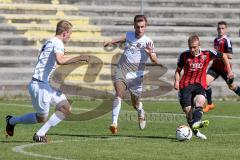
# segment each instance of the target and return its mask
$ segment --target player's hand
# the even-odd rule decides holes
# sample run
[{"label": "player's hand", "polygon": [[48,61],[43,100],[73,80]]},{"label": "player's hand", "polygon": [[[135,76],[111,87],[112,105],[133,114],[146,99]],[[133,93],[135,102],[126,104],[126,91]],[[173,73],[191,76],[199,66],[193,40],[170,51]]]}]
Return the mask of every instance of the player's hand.
[{"label": "player's hand", "polygon": [[104,41],[103,44],[104,47],[106,47],[110,45],[112,45],[112,41]]},{"label": "player's hand", "polygon": [[89,62],[90,58],[90,56],[86,55],[80,55],[80,61],[82,61]]},{"label": "player's hand", "polygon": [[153,52],[153,47],[154,47],[152,42],[147,42],[146,45],[145,49],[144,47],[145,52],[147,52],[150,56]]},{"label": "player's hand", "polygon": [[234,73],[232,71],[228,73],[228,77],[229,79],[233,79],[234,77]]},{"label": "player's hand", "polygon": [[175,81],[174,84],[174,88],[175,90],[179,90],[179,81]]}]

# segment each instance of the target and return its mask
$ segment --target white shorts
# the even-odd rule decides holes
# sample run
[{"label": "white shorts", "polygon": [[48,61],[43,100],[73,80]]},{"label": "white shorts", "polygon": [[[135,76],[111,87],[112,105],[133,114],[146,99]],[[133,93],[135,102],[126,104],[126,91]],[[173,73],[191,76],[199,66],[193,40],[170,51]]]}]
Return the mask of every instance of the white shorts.
[{"label": "white shorts", "polygon": [[32,104],[36,111],[37,115],[48,115],[50,106],[51,105],[57,106],[59,103],[67,100],[66,96],[60,91],[53,88],[47,83],[41,82],[31,81],[28,86],[28,89],[31,96],[32,102]]},{"label": "white shorts", "polygon": [[125,74],[123,70],[117,67],[115,69],[115,75],[113,76],[113,80],[114,82],[119,81],[123,82],[126,86],[130,93],[136,97],[141,97],[141,96],[143,89],[143,75],[141,76],[137,76],[138,71],[137,73],[136,71],[136,76],[134,77],[128,76],[131,75],[135,75],[131,73]]}]

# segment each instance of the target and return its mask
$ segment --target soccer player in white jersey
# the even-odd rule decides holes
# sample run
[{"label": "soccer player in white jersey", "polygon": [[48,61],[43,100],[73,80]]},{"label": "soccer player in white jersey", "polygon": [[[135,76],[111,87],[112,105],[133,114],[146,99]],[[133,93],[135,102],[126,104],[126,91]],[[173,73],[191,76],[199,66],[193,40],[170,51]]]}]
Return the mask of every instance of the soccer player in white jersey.
[{"label": "soccer player in white jersey", "polygon": [[[88,62],[90,56],[70,56],[64,54],[64,44],[69,41],[72,33],[72,24],[65,20],[63,20],[58,22],[56,29],[56,35],[45,43],[42,47],[34,72],[32,79],[28,86],[28,89],[31,96],[32,102],[35,112],[26,114],[21,116],[12,116],[10,115],[6,116],[6,130],[7,136],[14,136],[14,128],[16,124],[31,124],[47,122],[33,135],[33,141],[38,142],[48,142],[46,136],[47,131],[52,127],[56,126],[60,122],[70,113],[71,106],[66,97],[60,90],[55,89],[49,84],[49,80],[57,65],[63,65],[75,63],[80,61],[84,61]],[[50,104],[56,105],[56,112],[47,120],[48,117]]]},{"label": "soccer player in white jersey", "polygon": [[110,130],[113,134],[117,134],[118,118],[121,107],[121,102],[123,97],[126,90],[130,91],[132,104],[138,113],[139,128],[144,129],[146,125],[146,120],[142,102],[140,98],[142,90],[143,75],[146,62],[148,58],[154,63],[158,64],[158,60],[156,54],[154,52],[154,48],[153,41],[145,35],[145,31],[147,24],[147,18],[143,15],[136,15],[134,18],[134,27],[135,31],[133,32],[131,31],[126,33],[126,35],[118,39],[112,40],[104,43],[104,47],[114,44],[121,43],[125,43],[125,48],[123,53],[118,63],[115,71],[115,75],[113,77],[114,87],[116,92],[115,97],[113,101],[112,107],[112,123],[110,126]]}]

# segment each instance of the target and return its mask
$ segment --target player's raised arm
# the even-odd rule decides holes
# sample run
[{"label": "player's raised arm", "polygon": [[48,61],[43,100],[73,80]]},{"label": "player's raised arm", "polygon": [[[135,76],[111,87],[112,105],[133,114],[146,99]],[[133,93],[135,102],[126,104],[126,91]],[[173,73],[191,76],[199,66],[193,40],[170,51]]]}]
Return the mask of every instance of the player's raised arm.
[{"label": "player's raised arm", "polygon": [[145,51],[148,55],[151,61],[156,64],[160,64],[159,63],[156,53],[154,53],[154,49],[153,44],[152,42],[148,42],[147,41],[146,46],[144,49]]},{"label": "player's raised arm", "polygon": [[117,44],[118,43],[122,43],[126,41],[126,36],[125,35],[119,38],[115,39],[113,39],[108,41],[104,41],[103,46],[106,47],[110,45]]},{"label": "player's raised arm", "polygon": [[90,58],[88,55],[82,55],[74,56],[74,57],[70,55],[65,55],[61,53],[56,53],[56,58],[57,64],[61,65],[65,65],[75,63],[81,61],[88,62]]}]

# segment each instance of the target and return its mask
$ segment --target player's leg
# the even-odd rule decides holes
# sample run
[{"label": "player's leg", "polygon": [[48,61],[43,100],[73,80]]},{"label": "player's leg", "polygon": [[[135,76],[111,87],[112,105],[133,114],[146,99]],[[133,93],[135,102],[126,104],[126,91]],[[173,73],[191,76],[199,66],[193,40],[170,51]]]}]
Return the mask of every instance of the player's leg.
[{"label": "player's leg", "polygon": [[179,91],[178,95],[179,101],[181,105],[182,109],[186,116],[187,123],[188,123],[190,127],[192,127],[193,121],[193,114],[192,109],[191,98],[192,100],[191,87],[189,86],[187,87],[186,87],[183,89]]},{"label": "player's leg", "polygon": [[195,107],[193,112],[194,122],[193,126],[191,126],[195,129],[201,128],[208,125],[209,122],[207,120],[205,121],[201,121],[201,120],[203,113],[203,106],[205,102],[205,97],[203,95],[199,94],[194,97],[194,101]]},{"label": "player's leg", "polygon": [[29,92],[31,96],[32,102],[33,107],[35,108],[36,112],[28,113],[24,115],[20,116],[12,116],[10,115],[6,116],[6,124],[7,122],[6,128],[6,132],[8,136],[13,136],[14,134],[14,128],[16,124],[32,124],[45,122],[47,120],[49,108],[49,103],[47,103],[47,98],[44,104],[42,100],[44,94],[45,95],[48,93],[43,93],[46,91],[39,89],[41,84],[38,82],[31,82],[28,87]]},{"label": "player's leg", "polygon": [[144,108],[142,103],[140,99],[141,97],[143,86],[142,87],[143,77],[139,77],[137,78],[136,78],[128,83],[129,90],[131,97],[132,105],[137,112],[138,113],[138,117],[139,127],[140,129],[144,129],[146,126],[146,120]]},{"label": "player's leg", "polygon": [[195,107],[194,108],[193,114],[194,124],[192,126],[193,129],[196,129],[204,127],[208,125],[209,123],[209,121],[207,120],[202,121],[201,119],[203,114],[203,106],[205,102],[205,91],[201,85],[195,85],[194,88],[193,97],[194,95],[193,102]]},{"label": "player's leg", "polygon": [[239,96],[240,96],[240,86],[238,86],[234,83],[230,83],[232,84],[228,84],[229,89],[233,91]]},{"label": "player's leg", "polygon": [[139,129],[144,129],[146,126],[146,118],[144,108],[142,102],[140,100],[140,95],[136,95],[131,93],[131,97],[132,105],[136,111],[137,111],[138,115]]},{"label": "player's leg", "polygon": [[112,124],[110,126],[110,131],[114,134],[118,133],[117,132],[118,118],[120,112],[121,106],[121,102],[123,97],[126,90],[126,86],[124,82],[122,81],[115,81],[114,83],[114,87],[116,92],[115,97],[112,104]]},{"label": "player's leg", "polygon": [[51,103],[55,105],[56,106],[56,110],[55,113],[53,113],[47,122],[38,130],[36,134],[34,134],[33,139],[34,141],[39,142],[47,142],[46,135],[49,129],[57,125],[58,124],[69,115],[71,110],[71,106],[67,99],[65,95],[59,91],[52,89],[51,93]]},{"label": "player's leg", "polygon": [[212,101],[212,89],[210,85],[216,78],[218,78],[219,75],[214,70],[210,68],[207,73],[207,78],[206,76],[208,88],[204,91],[206,92],[207,104],[203,110],[203,112],[208,112],[210,110],[215,108],[215,106]]},{"label": "player's leg", "polygon": [[187,106],[187,107],[182,108],[186,115],[186,117],[187,121],[195,136],[201,139],[206,139],[208,138],[197,129],[193,129],[192,126],[194,121],[193,118],[193,111],[191,106]]},{"label": "player's leg", "polygon": [[234,78],[230,79],[228,79],[227,74],[228,73],[224,73],[221,75],[223,79],[224,79],[228,86],[230,90],[234,91],[239,97],[240,95],[240,86],[236,85],[234,82]]},{"label": "player's leg", "polygon": [[206,139],[208,138],[197,129],[193,129],[192,126],[194,123],[193,109],[192,104],[193,106],[192,101],[192,93],[193,89],[192,85],[189,86],[179,91],[179,95],[178,93],[180,103],[182,107],[182,109],[186,116],[186,119],[195,136],[201,139]]}]

